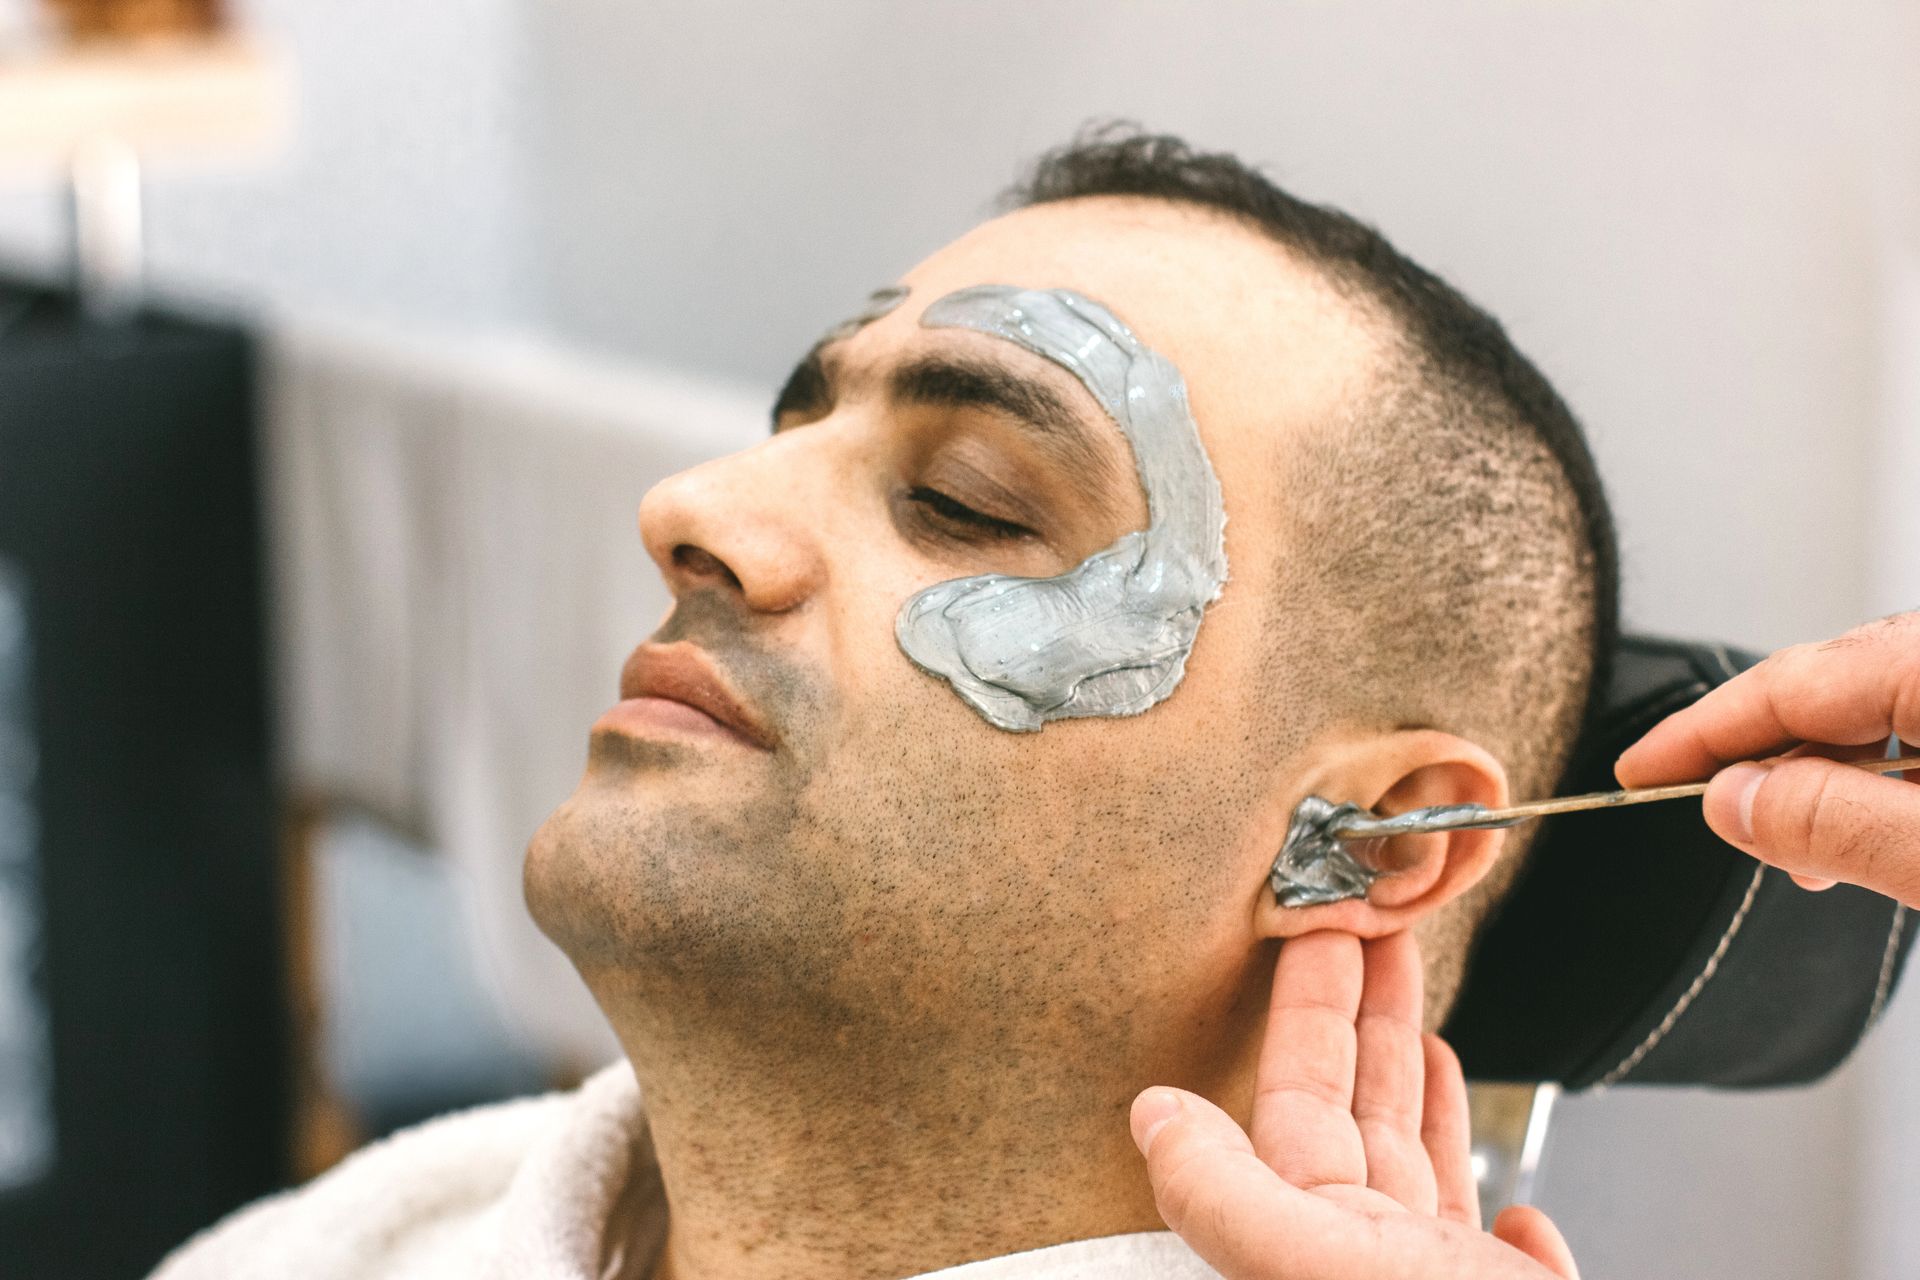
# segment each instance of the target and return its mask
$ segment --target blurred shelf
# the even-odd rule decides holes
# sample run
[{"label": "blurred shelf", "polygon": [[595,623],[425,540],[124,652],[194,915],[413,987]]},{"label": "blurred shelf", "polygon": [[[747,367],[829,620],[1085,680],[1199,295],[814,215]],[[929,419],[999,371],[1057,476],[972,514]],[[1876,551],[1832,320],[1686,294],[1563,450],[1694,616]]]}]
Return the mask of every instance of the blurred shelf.
[{"label": "blurred shelf", "polygon": [[93,138],[110,137],[155,160],[229,164],[270,158],[284,138],[290,115],[290,80],[282,63],[248,41],[226,38],[157,40],[72,47],[53,52],[0,55],[0,178],[64,168],[75,149]]}]

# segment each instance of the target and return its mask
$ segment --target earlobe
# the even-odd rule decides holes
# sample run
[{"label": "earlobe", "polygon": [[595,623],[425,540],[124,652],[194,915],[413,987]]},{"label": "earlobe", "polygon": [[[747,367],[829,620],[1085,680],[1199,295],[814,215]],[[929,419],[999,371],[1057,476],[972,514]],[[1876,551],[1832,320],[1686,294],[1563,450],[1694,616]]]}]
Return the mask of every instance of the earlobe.
[{"label": "earlobe", "polygon": [[[1282,906],[1263,880],[1254,923],[1261,936],[1291,937],[1326,928],[1376,938],[1407,929],[1470,889],[1491,870],[1503,846],[1505,831],[1467,831],[1394,837],[1353,849],[1357,861],[1378,874],[1363,896],[1305,906]],[[1504,766],[1481,747],[1463,738],[1434,730],[1406,730],[1336,748],[1314,785],[1327,800],[1353,803],[1385,816],[1428,806],[1470,803],[1499,808],[1509,799]]]}]

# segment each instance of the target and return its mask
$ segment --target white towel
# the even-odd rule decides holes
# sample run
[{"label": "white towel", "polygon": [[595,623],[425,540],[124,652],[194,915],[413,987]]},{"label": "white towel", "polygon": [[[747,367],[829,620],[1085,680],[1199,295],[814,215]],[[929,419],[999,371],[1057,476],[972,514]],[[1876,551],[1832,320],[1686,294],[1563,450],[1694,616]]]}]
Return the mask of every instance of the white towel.
[{"label": "white towel", "polygon": [[367,807],[444,855],[462,907],[477,969],[515,1031],[545,1053],[589,1066],[613,1059],[619,1049],[574,971],[528,919],[521,894],[520,854],[539,821],[572,791],[584,764],[588,726],[615,700],[620,663],[663,619],[671,600],[639,543],[634,516],[641,495],[662,477],[766,437],[765,397],[677,376],[605,364],[523,342],[443,342],[312,320],[279,326],[268,356],[265,399],[287,772],[299,791]]},{"label": "white towel", "polygon": [[[549,1280],[602,1280],[621,1271],[624,1245],[646,1266],[666,1237],[667,1211],[637,1088],[623,1060],[598,1073],[577,1091],[487,1106],[443,1117],[372,1144],[308,1186],[252,1204],[187,1242],[162,1263],[150,1280]],[[1176,1236],[1162,1230],[1065,1243],[926,1273],[943,1280],[1215,1280],[1219,1277]]]}]

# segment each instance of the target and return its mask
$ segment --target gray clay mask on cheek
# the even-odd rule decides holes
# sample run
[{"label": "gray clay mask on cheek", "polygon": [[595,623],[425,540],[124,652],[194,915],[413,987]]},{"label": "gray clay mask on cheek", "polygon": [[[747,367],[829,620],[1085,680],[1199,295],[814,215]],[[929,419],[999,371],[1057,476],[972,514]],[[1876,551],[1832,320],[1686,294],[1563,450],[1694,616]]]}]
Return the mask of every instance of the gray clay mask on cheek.
[{"label": "gray clay mask on cheek", "polygon": [[1130,443],[1148,507],[1148,528],[1130,532],[1065,573],[1048,579],[989,574],[937,583],[907,599],[896,618],[896,639],[912,662],[948,683],[992,725],[1013,732],[1037,731],[1050,719],[1136,715],[1169,696],[1179,683],[1205,607],[1219,595],[1227,573],[1221,491],[1189,409],[1184,381],[1171,361],[1146,347],[1104,306],[1072,291],[979,286],[958,290],[929,304],[921,318],[922,326],[966,328],[1010,341],[1065,368],[1083,383]]}]

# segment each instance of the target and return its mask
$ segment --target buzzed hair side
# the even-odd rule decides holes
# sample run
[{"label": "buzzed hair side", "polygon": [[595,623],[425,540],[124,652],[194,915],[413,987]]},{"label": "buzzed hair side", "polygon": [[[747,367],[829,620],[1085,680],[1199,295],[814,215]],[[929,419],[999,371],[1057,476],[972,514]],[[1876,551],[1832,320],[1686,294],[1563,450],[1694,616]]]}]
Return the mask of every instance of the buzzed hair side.
[{"label": "buzzed hair side", "polygon": [[[1241,222],[1299,256],[1386,334],[1388,356],[1340,422],[1330,423],[1285,459],[1284,551],[1271,608],[1275,681],[1299,693],[1312,715],[1281,730],[1297,745],[1326,724],[1439,727],[1479,742],[1503,760],[1518,798],[1550,795],[1571,762],[1582,724],[1601,694],[1618,640],[1618,556],[1611,515],[1583,430],[1560,397],[1491,316],[1394,248],[1379,232],[1339,210],[1299,200],[1235,156],[1196,151],[1177,138],[1106,124],[1041,157],[1003,200],[1009,208],[1096,196],[1142,196],[1212,210]],[[1421,931],[1428,950],[1432,1020],[1452,1000],[1472,937],[1519,872],[1530,831],[1510,833],[1508,855],[1476,890]]]}]

